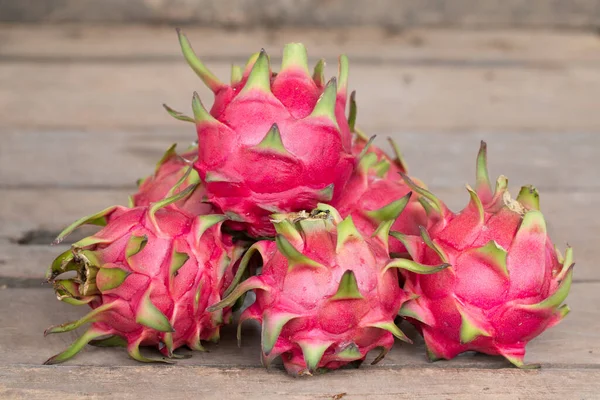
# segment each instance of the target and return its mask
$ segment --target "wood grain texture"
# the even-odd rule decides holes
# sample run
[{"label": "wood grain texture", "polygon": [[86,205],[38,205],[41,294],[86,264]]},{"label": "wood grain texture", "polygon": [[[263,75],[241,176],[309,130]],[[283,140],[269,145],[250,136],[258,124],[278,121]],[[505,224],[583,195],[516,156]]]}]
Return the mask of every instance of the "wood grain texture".
[{"label": "wood grain texture", "polygon": [[542,363],[541,371],[518,371],[501,358],[467,353],[449,362],[426,363],[422,339],[404,323],[403,328],[415,341],[415,346],[397,345],[380,364],[304,379],[288,378],[279,364],[267,372],[259,364],[260,327],[244,324],[242,348],[236,347],[234,326],[224,328],[221,343],[174,366],[143,366],[129,359],[123,349],[88,348],[64,365],[43,368],[42,361],[66,348],[76,337],[76,332],[42,337],[46,327],[82,317],[89,309],[60,303],[42,277],[51,260],[69,245],[49,246],[53,235],[77,218],[127,200],[136,180],[151,173],[162,153],[173,141],[184,147],[195,139],[194,126],[171,120],[161,108],[162,101],[188,112],[191,92],[200,88],[204,100],[209,94],[183,62],[171,29],[130,27],[36,27],[0,26],[0,305],[0,397],[32,399],[123,398],[332,399],[345,392],[343,399],[396,399],[400,398],[455,399],[533,399],[596,398],[600,388],[600,273],[596,267],[600,254],[597,240],[600,224],[594,209],[600,200],[600,184],[597,178],[600,142],[600,115],[594,108],[600,88],[600,41],[593,35],[575,33],[515,32],[388,31],[372,29],[314,31],[298,30],[242,31],[190,30],[190,36],[218,76],[228,76],[229,62],[243,62],[247,54],[266,44],[278,63],[281,43],[305,38],[313,60],[326,55],[332,75],[339,47],[351,56],[351,87],[358,89],[359,123],[369,134],[377,134],[376,143],[389,150],[384,138],[391,134],[401,145],[412,173],[424,182],[455,211],[469,200],[463,185],[474,180],[475,157],[481,138],[487,141],[491,176],[508,175],[513,195],[521,184],[533,183],[541,190],[541,204],[552,239],[563,249],[567,242],[575,248],[575,279],[567,302],[573,310],[564,321],[529,343],[526,361]]},{"label": "wood grain texture", "polygon": [[97,398],[144,399],[187,399],[191,398],[214,399],[312,399],[352,400],[365,399],[389,400],[402,399],[442,399],[473,400],[482,398],[508,400],[519,398],[538,400],[573,398],[580,399],[594,399],[600,388],[600,372],[596,369],[547,369],[539,371],[460,369],[419,368],[415,369],[374,369],[363,371],[340,371],[323,376],[294,379],[279,371],[266,372],[259,368],[228,367],[224,368],[190,367],[160,367],[146,366],[124,367],[58,367],[2,366],[0,370],[0,396],[17,399],[78,399],[84,397]]},{"label": "wood grain texture", "polygon": [[[190,29],[189,36],[208,66],[223,79],[228,79],[230,63],[244,63],[249,54],[265,47],[273,57],[274,65],[279,63],[282,45],[290,41],[303,41],[308,45],[311,64],[325,56],[329,64],[327,75],[336,74],[337,57],[342,51],[350,57],[350,90],[356,89],[359,108],[359,123],[367,132],[422,131],[472,131],[476,130],[556,132],[596,132],[600,130],[600,116],[595,111],[595,101],[600,88],[600,43],[594,35],[577,33],[561,34],[538,32],[479,31],[465,32],[420,30],[394,35],[375,29],[311,31],[301,30],[234,32],[204,29]],[[31,28],[0,26],[0,118],[5,126],[52,129],[74,128],[90,130],[101,128],[148,129],[158,127],[169,131],[179,125],[162,111],[160,104],[164,102],[188,112],[192,91],[198,90],[207,105],[212,97],[183,61],[173,29],[129,27],[49,27]]]},{"label": "wood grain texture", "polygon": [[[461,69],[439,67],[358,65],[351,67],[350,88],[357,91],[360,125],[369,133],[397,131],[473,131],[478,130],[556,132],[598,132],[600,125],[600,116],[595,111],[595,101],[600,88],[600,73],[597,68],[537,69]],[[143,129],[160,128],[170,132],[182,123],[169,117],[162,108],[162,102],[189,114],[192,92],[197,89],[208,106],[213,98],[185,64],[179,62],[171,64],[96,64],[39,65],[28,63],[0,63],[0,117],[6,126],[31,129],[61,130],[66,129]],[[210,63],[212,70],[221,77],[229,76],[229,62]]]},{"label": "wood grain texture", "polygon": [[542,0],[511,0],[499,2],[494,0],[410,1],[379,0],[366,7],[361,0],[330,0],[326,2],[316,0],[284,1],[266,4],[259,0],[183,0],[171,1],[149,0],[111,0],[99,3],[93,0],[47,0],[40,2],[25,2],[18,0],[4,0],[0,5],[0,21],[25,22],[61,22],[70,21],[90,23],[180,23],[227,27],[235,29],[257,26],[291,26],[314,27],[375,25],[398,29],[412,26],[477,27],[481,28],[498,27],[587,28],[593,29],[600,23],[597,13],[599,5],[598,0],[583,0],[554,2]]},{"label": "wood grain texture", "polygon": [[[34,288],[6,289],[0,290],[0,299],[5,306],[0,310],[0,349],[3,355],[0,365],[21,364],[41,365],[45,360],[69,346],[83,331],[49,335],[45,339],[41,333],[50,326],[79,319],[91,310],[86,306],[72,306],[58,301],[49,285],[42,286]],[[600,302],[600,283],[574,283],[566,302],[573,310],[561,323],[545,332],[528,344],[526,362],[541,363],[544,369],[565,368],[591,368],[600,369],[600,310],[588,305]],[[466,353],[450,361],[440,361],[432,364],[426,361],[423,341],[408,324],[404,323],[400,327],[416,342],[412,346],[398,342],[382,362],[373,367],[368,364],[377,356],[376,352],[369,355],[360,370],[398,368],[416,369],[427,368],[476,368],[487,369],[510,368],[510,364],[501,358],[477,354]],[[192,354],[191,358],[177,361],[178,366],[200,365],[222,367],[260,367],[260,329],[257,323],[249,322],[243,325],[241,349],[237,347],[235,325],[226,327],[221,334],[221,342],[217,345],[207,343],[210,353],[191,352],[182,348],[181,353]],[[129,358],[125,350],[118,348],[99,348],[87,346],[81,353],[62,365],[134,366],[139,364]]]},{"label": "wood grain texture", "polygon": [[[368,133],[377,135],[375,142],[387,151],[391,149],[385,138],[391,137],[398,141],[408,165],[410,174],[420,178],[432,188],[464,188],[465,183],[473,183],[475,176],[475,161],[481,140],[488,142],[488,161],[491,178],[503,174],[509,178],[511,186],[533,184],[541,190],[543,196],[546,191],[594,191],[600,188],[600,183],[594,166],[600,156],[600,136],[593,133],[535,133],[519,131],[505,131],[499,132],[479,131],[449,134],[440,132],[418,133],[398,129],[394,130],[374,130]],[[178,147],[182,152],[196,137],[194,125],[176,120],[177,124],[175,130],[157,129],[126,131],[118,130],[66,131],[54,130],[34,131],[0,128],[2,143],[0,147],[0,190],[11,188],[33,188],[132,189],[137,179],[149,175],[166,149],[173,143],[179,143]]]},{"label": "wood grain texture", "polygon": [[[67,248],[63,246],[49,246],[54,236],[75,220],[83,216],[92,214],[114,204],[126,204],[128,190],[101,190],[43,189],[33,190],[6,190],[3,196],[5,204],[0,209],[0,276],[31,277],[40,277],[54,257]],[[576,263],[575,280],[600,280],[600,273],[595,260],[600,259],[600,249],[595,245],[600,227],[600,220],[591,217],[600,201],[600,193],[572,192],[553,192],[542,193],[542,210],[546,217],[549,234],[556,245],[563,251],[568,242],[574,249]],[[454,189],[439,189],[434,192],[457,212],[467,204],[469,198],[465,189],[459,187]],[[66,239],[75,241],[92,232],[94,227],[74,234]],[[20,240],[30,245],[18,245],[13,242]],[[515,188],[512,193],[519,193]]]},{"label": "wood grain texture", "polygon": [[[250,53],[264,47],[269,52],[273,62],[280,62],[283,45],[301,39],[312,58],[326,57],[333,72],[339,53],[345,53],[358,64],[402,63],[436,64],[459,68],[495,66],[500,68],[537,67],[557,65],[596,65],[600,60],[600,44],[593,32],[537,30],[511,30],[425,29],[414,28],[394,31],[380,27],[369,27],[309,29],[289,27],[278,29],[259,27],[241,30],[214,29],[191,25],[181,27],[191,41],[199,56],[208,61],[245,61]],[[72,63],[117,62],[121,63],[164,62],[183,62],[174,26],[141,26],[132,24],[113,26],[68,24],[52,25],[39,24],[35,25],[0,24],[0,59],[7,62],[25,61],[67,64]]]}]

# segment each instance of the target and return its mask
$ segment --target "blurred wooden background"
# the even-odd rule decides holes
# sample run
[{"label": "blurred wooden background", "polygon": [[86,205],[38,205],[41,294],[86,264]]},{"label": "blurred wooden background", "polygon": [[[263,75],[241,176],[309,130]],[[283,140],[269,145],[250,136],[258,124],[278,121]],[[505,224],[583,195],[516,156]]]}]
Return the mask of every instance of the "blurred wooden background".
[{"label": "blurred wooden background", "polygon": [[215,27],[243,28],[254,27],[287,27],[292,26],[315,27],[341,27],[374,26],[396,29],[419,26],[465,28],[512,28],[516,27],[596,29],[600,26],[600,0],[594,0],[281,0],[275,1],[257,0],[32,0],[0,0],[0,21],[23,22],[52,22],[163,23],[189,23]]}]

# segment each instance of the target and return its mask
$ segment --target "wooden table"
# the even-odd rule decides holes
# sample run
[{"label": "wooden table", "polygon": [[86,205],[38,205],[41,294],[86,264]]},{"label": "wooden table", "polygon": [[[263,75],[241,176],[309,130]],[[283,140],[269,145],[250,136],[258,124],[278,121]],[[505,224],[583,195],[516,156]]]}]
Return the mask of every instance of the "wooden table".
[{"label": "wooden table", "polygon": [[464,399],[567,398],[587,399],[600,398],[600,272],[595,261],[599,259],[600,147],[600,42],[596,35],[584,33],[424,31],[390,32],[361,29],[349,31],[219,31],[187,29],[191,41],[213,71],[225,79],[231,62],[242,63],[247,55],[265,46],[275,63],[280,61],[281,43],[300,40],[307,44],[311,62],[324,55],[329,61],[327,75],[335,74],[337,53],[346,52],[351,61],[350,87],[357,90],[359,124],[385,148],[385,137],[391,135],[402,145],[412,175],[421,178],[455,210],[462,208],[469,198],[463,184],[474,181],[475,156],[481,139],[488,141],[491,175],[508,175],[513,195],[521,184],[533,183],[541,190],[541,204],[552,238],[563,250],[567,242],[574,247],[577,266],[568,303],[573,311],[565,320],[530,343],[525,361],[542,363],[541,370],[517,370],[500,358],[467,354],[448,362],[426,363],[422,341],[406,326],[416,346],[397,345],[380,364],[299,379],[287,377],[279,365],[267,372],[260,365],[258,327],[246,325],[241,349],[236,348],[233,329],[225,329],[221,343],[174,366],[143,365],[130,360],[124,350],[89,348],[61,366],[42,366],[43,360],[67,347],[77,333],[42,337],[46,327],[82,316],[87,310],[60,303],[42,277],[48,264],[69,245],[48,246],[54,235],[71,221],[115,203],[125,204],[137,178],[148,175],[163,151],[174,141],[185,145],[195,139],[193,126],[172,120],[161,108],[162,101],[187,113],[193,89],[210,103],[208,93],[182,60],[172,28],[45,26],[0,26],[0,305],[0,397],[32,399],[64,398],[229,398],[359,399],[438,398]]}]

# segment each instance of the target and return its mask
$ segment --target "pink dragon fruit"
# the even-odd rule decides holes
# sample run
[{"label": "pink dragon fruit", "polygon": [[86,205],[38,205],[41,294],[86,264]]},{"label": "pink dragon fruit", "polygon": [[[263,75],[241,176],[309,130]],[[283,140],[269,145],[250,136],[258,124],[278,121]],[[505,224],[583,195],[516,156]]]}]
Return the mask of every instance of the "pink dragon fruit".
[{"label": "pink dragon fruit", "polygon": [[[353,91],[351,96],[350,119],[350,128],[356,135],[353,151],[359,162],[341,196],[331,203],[343,217],[351,215],[360,232],[366,235],[371,235],[383,221],[395,219],[392,229],[407,234],[419,234],[419,226],[427,224],[427,216],[424,209],[419,203],[419,195],[412,195],[410,187],[406,185],[399,174],[407,170],[397,145],[390,139],[396,154],[396,160],[392,159],[381,150],[371,143],[374,137],[370,140],[359,130],[355,128],[356,108]],[[406,254],[406,249],[401,242],[393,239],[390,244],[390,251],[397,256]],[[425,187],[420,181],[420,186]]]},{"label": "pink dragon fruit", "polygon": [[[208,313],[206,306],[220,300],[223,292],[233,280],[235,260],[241,256],[241,249],[233,245],[230,238],[223,237],[220,230],[224,215],[205,215],[193,217],[175,207],[168,206],[183,199],[196,189],[192,185],[178,194],[161,201],[129,209],[117,205],[92,216],[81,219],[63,231],[55,242],[60,242],[65,236],[84,223],[101,224],[108,221],[107,225],[97,233],[74,244],[71,249],[58,256],[48,270],[47,277],[52,282],[59,300],[76,305],[89,304],[93,310],[79,320],[48,328],[45,334],[71,331],[87,323],[91,323],[90,328],[67,349],[47,360],[45,364],[54,364],[70,359],[89,343],[107,346],[125,346],[131,357],[142,362],[169,361],[164,358],[147,358],[139,352],[140,345],[157,346],[166,357],[179,357],[172,352],[183,345],[202,351],[201,340],[218,340],[219,327],[231,318],[231,308]],[[77,276],[61,279],[61,274],[75,271]]]},{"label": "pink dragon fruit", "polygon": [[184,56],[192,68],[215,94],[215,100],[210,112],[205,109],[196,93],[192,99],[193,119],[170,109],[170,113],[177,118],[195,122],[200,145],[196,167],[208,193],[208,200],[232,220],[240,223],[236,227],[247,230],[252,236],[272,236],[276,233],[268,217],[274,213],[291,212],[314,208],[318,202],[328,202],[340,196],[355,166],[355,159],[351,153],[351,135],[345,115],[347,95],[348,62],[345,56],[339,58],[339,82],[334,77],[325,86],[323,76],[324,62],[319,62],[312,78],[308,71],[306,50],[302,44],[292,43],[285,46],[281,70],[276,74],[271,72],[269,57],[264,50],[251,58],[244,74],[235,67],[231,85],[220,82],[196,57],[186,37],[180,33],[179,37]]},{"label": "pink dragon fruit", "polygon": [[239,324],[251,318],[262,322],[262,346],[263,364],[268,367],[273,359],[281,355],[286,369],[291,375],[301,375],[338,368],[350,363],[361,363],[369,351],[378,348],[381,352],[374,362],[380,361],[393,345],[394,336],[405,341],[410,341],[397,327],[393,321],[406,297],[399,286],[396,268],[407,268],[418,272],[431,273],[444,267],[421,267],[407,259],[390,260],[388,253],[388,236],[393,220],[383,222],[373,236],[364,238],[357,230],[351,216],[343,220],[334,208],[322,204],[310,214],[305,212],[273,216],[277,234],[275,242],[264,240],[254,244],[241,261],[238,275],[243,272],[249,260],[258,252],[263,260],[262,275],[251,277],[236,287],[232,285],[224,300],[208,309],[214,311],[231,304],[246,291],[256,289],[256,301],[242,313]]},{"label": "pink dragon fruit", "polygon": [[192,166],[198,151],[197,145],[192,146],[180,155],[176,151],[176,144],[173,144],[164,154],[157,164],[154,174],[138,181],[138,191],[130,197],[130,207],[148,206],[165,198],[178,193],[192,185],[197,185],[193,193],[172,205],[192,216],[211,214],[214,210],[211,205],[203,202],[206,192],[200,182],[199,176]]},{"label": "pink dragon fruit", "polygon": [[[384,177],[389,164],[385,159],[379,161],[375,152],[368,152],[362,155],[358,166],[355,170],[341,198],[331,204],[338,209],[342,216],[352,216],[360,232],[366,235],[372,234],[380,223],[387,220],[396,219],[391,229],[408,234],[419,234],[419,226],[427,224],[427,216],[419,201],[419,196],[412,195],[411,188],[404,183],[400,176],[395,179]],[[406,254],[406,249],[400,241],[393,240],[390,243],[390,251],[396,255]]]},{"label": "pink dragon fruit", "polygon": [[350,107],[348,121],[350,131],[354,133],[353,138],[352,152],[355,156],[359,157],[365,153],[374,153],[376,162],[373,166],[375,173],[382,178],[394,180],[398,180],[400,172],[407,174],[408,168],[398,145],[391,137],[388,140],[394,152],[395,158],[392,158],[381,149],[372,143],[375,136],[370,137],[356,126],[357,112],[356,98],[356,93],[354,90],[350,96]]},{"label": "pink dragon fruit", "polygon": [[512,200],[507,190],[507,178],[500,176],[493,194],[488,177],[485,144],[483,141],[477,161],[477,180],[476,191],[467,186],[471,199],[467,207],[457,215],[453,213],[434,195],[412,183],[409,178],[405,178],[413,189],[428,199],[429,225],[422,229],[421,237],[391,233],[404,242],[414,260],[425,265],[448,263],[452,266],[438,274],[427,276],[405,272],[405,290],[414,295],[414,299],[404,304],[400,312],[422,332],[430,359],[450,359],[463,352],[470,350],[493,355],[502,355],[517,367],[537,367],[524,364],[525,347],[528,342],[563,319],[569,311],[568,305],[560,305],[568,295],[572,278],[573,256],[571,247],[567,249],[564,259],[554,247],[546,232],[545,220],[539,209],[539,197],[535,188],[528,186],[522,188],[516,200]]}]

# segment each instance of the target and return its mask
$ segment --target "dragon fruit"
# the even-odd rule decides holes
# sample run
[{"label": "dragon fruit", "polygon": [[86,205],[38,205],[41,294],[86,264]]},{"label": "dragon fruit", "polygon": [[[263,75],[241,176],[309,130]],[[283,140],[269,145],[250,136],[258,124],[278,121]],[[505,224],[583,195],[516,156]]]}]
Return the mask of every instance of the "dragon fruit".
[{"label": "dragon fruit", "polygon": [[[360,232],[366,235],[371,235],[380,223],[387,220],[396,219],[391,229],[407,234],[419,234],[419,226],[427,223],[427,216],[419,201],[419,196],[412,195],[411,188],[405,184],[399,175],[396,179],[388,178],[384,176],[389,164],[385,159],[379,160],[375,152],[366,152],[361,158],[359,164],[350,179],[346,189],[340,198],[331,204],[338,209],[342,216],[352,216]],[[395,255],[405,254],[407,250],[400,241],[394,239],[390,240],[390,251]]]},{"label": "dragon fruit", "polygon": [[177,118],[195,123],[200,145],[195,166],[207,191],[207,200],[234,221],[238,221],[237,227],[256,237],[272,236],[276,233],[268,218],[271,214],[312,209],[320,202],[328,202],[340,196],[355,166],[355,158],[351,153],[351,135],[345,113],[347,98],[348,60],[344,55],[339,58],[339,80],[332,78],[326,85],[323,76],[324,62],[319,62],[312,77],[308,69],[306,48],[300,43],[290,43],[284,47],[281,71],[272,73],[269,58],[264,50],[251,58],[244,72],[239,68],[234,68],[231,85],[223,83],[203,65],[194,53],[185,35],[178,33],[184,56],[192,68],[216,96],[210,113],[203,106],[198,95],[194,94],[192,106],[195,117],[191,118],[168,108],[170,113]]},{"label": "dragon fruit", "polygon": [[130,207],[148,206],[165,198],[178,193],[191,185],[197,185],[194,192],[175,203],[174,206],[192,216],[211,214],[214,210],[211,205],[203,202],[206,192],[200,182],[199,176],[192,166],[193,162],[197,157],[197,145],[193,145],[182,154],[176,153],[176,144],[173,144],[164,154],[156,166],[154,174],[138,181],[138,191],[130,197]]},{"label": "dragon fruit", "polygon": [[517,367],[538,367],[524,364],[525,347],[528,342],[563,319],[569,311],[568,305],[560,305],[568,295],[572,279],[573,251],[568,246],[564,259],[547,236],[545,219],[539,209],[539,194],[532,186],[524,186],[514,201],[507,192],[507,179],[501,175],[497,182],[495,192],[492,191],[487,172],[486,146],[483,141],[477,160],[477,180],[476,191],[467,186],[471,202],[458,214],[453,213],[434,195],[412,183],[409,178],[405,178],[412,188],[426,198],[430,221],[419,237],[391,232],[392,235],[403,241],[414,261],[427,265],[449,263],[451,267],[437,274],[426,276],[405,272],[405,290],[414,295],[414,299],[403,304],[399,314],[408,319],[423,333],[429,359],[450,359],[463,352],[470,350],[493,355],[502,355]]},{"label": "dragon fruit", "polygon": [[[234,277],[234,264],[241,255],[241,249],[233,245],[231,238],[222,236],[220,230],[224,215],[205,215],[193,217],[171,205],[183,199],[195,190],[195,186],[190,186],[178,194],[158,202],[129,209],[121,206],[114,206],[94,215],[81,219],[70,226],[56,239],[57,243],[79,226],[86,223],[99,224],[108,223],[98,232],[73,244],[72,248],[57,257],[48,270],[47,277],[53,284],[58,299],[73,305],[89,304],[93,310],[79,320],[48,328],[45,334],[71,331],[90,322],[90,328],[67,349],[47,360],[46,365],[65,361],[74,356],[88,343],[104,346],[124,346],[132,358],[143,362],[160,361],[167,362],[167,358],[149,358],[140,354],[140,345],[156,346],[165,357],[179,357],[172,351],[186,344],[190,349],[202,350],[201,340],[219,340],[219,327],[231,318],[231,308],[206,313],[206,306],[217,302]],[[61,279],[61,274],[75,271],[77,276]]]},{"label": "dragon fruit", "polygon": [[363,237],[356,228],[351,217],[342,220],[337,211],[330,206],[322,204],[310,214],[305,212],[273,216],[277,235],[275,241],[265,240],[255,243],[248,251],[240,263],[238,275],[244,271],[248,262],[256,253],[260,254],[263,264],[261,275],[251,277],[235,287],[237,277],[221,302],[207,309],[212,311],[230,305],[241,295],[250,290],[256,290],[256,301],[243,312],[239,321],[238,336],[239,341],[241,324],[250,318],[262,322],[262,363],[268,367],[275,358],[281,355],[285,369],[292,375],[301,375],[339,368],[347,364],[362,362],[369,351],[378,348],[382,351],[374,362],[380,361],[393,345],[394,336],[404,341],[411,342],[393,322],[401,305],[408,298],[399,286],[396,268],[406,268],[417,272],[432,273],[446,266],[420,266],[409,260],[402,259],[392,260],[388,254],[388,236],[393,220],[383,222],[372,237]]},{"label": "dragon fruit", "polygon": [[[427,224],[427,216],[424,209],[419,203],[419,195],[412,195],[411,188],[404,183],[399,173],[405,173],[407,169],[398,147],[394,141],[389,139],[396,154],[396,158],[392,159],[382,150],[371,143],[374,137],[369,140],[362,132],[355,127],[356,109],[353,92],[351,96],[350,119],[350,129],[356,133],[353,152],[359,161],[341,196],[331,203],[343,217],[351,215],[359,231],[365,235],[371,235],[383,221],[395,219],[392,229],[407,234],[419,234],[419,226]],[[397,256],[406,254],[406,250],[403,244],[393,238],[390,243],[390,251]],[[419,180],[419,186],[426,187]]]},{"label": "dragon fruit", "polygon": [[359,158],[364,154],[374,153],[376,162],[373,167],[377,175],[383,178],[394,180],[398,180],[400,172],[407,174],[408,168],[398,145],[392,138],[387,138],[394,152],[395,158],[392,158],[384,151],[372,143],[375,136],[369,137],[356,125],[357,115],[356,93],[354,90],[350,96],[350,102],[348,122],[350,130],[353,134],[352,153]]}]

